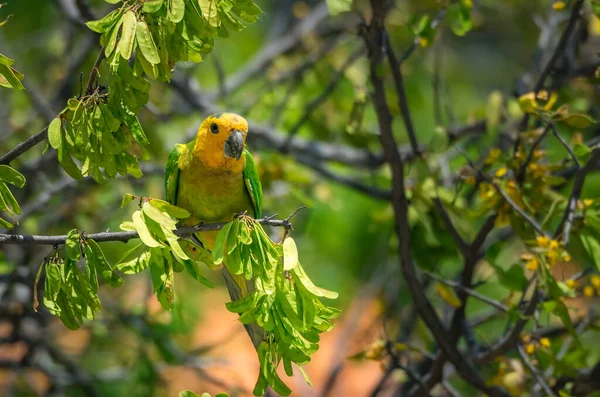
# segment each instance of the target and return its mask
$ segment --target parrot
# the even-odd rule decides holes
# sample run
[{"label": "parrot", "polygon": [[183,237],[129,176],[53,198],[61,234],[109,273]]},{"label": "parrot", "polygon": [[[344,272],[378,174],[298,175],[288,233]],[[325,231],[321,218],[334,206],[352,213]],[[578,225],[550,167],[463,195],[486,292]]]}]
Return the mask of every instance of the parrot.
[{"label": "parrot", "polygon": [[[191,216],[179,222],[182,226],[209,223],[230,222],[236,214],[245,212],[257,219],[262,217],[262,187],[257,169],[251,153],[245,148],[248,131],[248,123],[242,116],[232,113],[217,113],[209,116],[202,122],[194,139],[186,144],[176,144],[168,156],[164,179],[166,201],[190,212]],[[201,231],[192,236],[193,242],[182,240],[182,247],[191,258],[205,263],[214,269],[211,258],[211,253],[218,231]],[[231,274],[224,265],[221,269],[232,301],[239,300],[255,290],[253,279],[248,280],[242,275]],[[264,330],[256,323],[244,326],[256,348],[264,338]]]}]

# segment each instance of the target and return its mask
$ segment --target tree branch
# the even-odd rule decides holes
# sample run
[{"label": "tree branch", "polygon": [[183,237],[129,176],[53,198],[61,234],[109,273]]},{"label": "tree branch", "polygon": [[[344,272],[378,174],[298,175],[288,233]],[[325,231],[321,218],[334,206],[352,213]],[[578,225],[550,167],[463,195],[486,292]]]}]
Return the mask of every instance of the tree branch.
[{"label": "tree branch", "polygon": [[0,158],[0,164],[9,164],[23,154],[47,138],[48,128],[47,125],[43,130],[24,141],[20,143],[14,148]]},{"label": "tree branch", "polygon": [[[572,7],[570,17],[566,27],[550,59],[544,68],[533,88],[533,92],[538,93],[544,86],[546,79],[554,69],[557,62],[564,52],[567,44],[576,25],[584,0],[576,0]],[[519,131],[524,131],[526,128],[530,117],[529,113],[526,113],[521,120],[519,127]],[[520,133],[514,143],[514,152],[516,153],[521,140]]]},{"label": "tree branch", "polygon": [[[57,245],[65,243],[67,236],[63,235],[48,236],[34,235],[0,234],[0,245],[5,244],[30,245]],[[105,242],[112,241],[127,242],[132,239],[139,238],[137,231],[125,231],[123,232],[106,232],[87,234],[87,238],[92,239],[97,242]],[[228,222],[222,222],[218,223],[200,223],[196,225],[180,227],[173,232],[178,236],[185,237],[197,232],[204,231],[217,231],[223,228]],[[292,225],[289,218],[278,220],[267,217],[268,218],[256,219],[258,223],[264,226],[282,227],[287,230],[291,229]]]},{"label": "tree branch", "polygon": [[464,379],[478,389],[492,396],[506,396],[503,392],[496,388],[489,388],[466,359],[461,355],[456,346],[449,343],[447,331],[421,287],[411,255],[410,231],[408,219],[408,202],[405,194],[404,177],[404,164],[397,147],[392,128],[392,117],[385,96],[385,86],[379,72],[383,60],[384,36],[384,22],[388,8],[385,0],[371,0],[371,9],[373,13],[371,24],[362,31],[369,52],[370,77],[374,92],[372,97],[380,128],[379,138],[385,158],[391,167],[392,175],[392,204],[395,216],[395,229],[399,242],[399,254],[402,272],[412,295],[415,307],[444,353],[446,354],[457,370]]},{"label": "tree branch", "polygon": [[600,159],[600,144],[592,150],[589,160],[583,167],[579,168],[575,175],[573,186],[567,207],[558,225],[553,237],[556,238],[563,232],[563,241],[566,245],[568,241],[571,227],[574,219],[576,204],[580,197],[587,174],[593,169]]},{"label": "tree branch", "polygon": [[384,43],[387,57],[395,84],[397,100],[399,108],[400,108],[404,124],[409,138],[413,153],[417,157],[419,154],[419,147],[407,100],[405,87],[401,70],[401,64],[396,57],[395,53],[388,36],[387,32],[383,30],[384,38]]}]

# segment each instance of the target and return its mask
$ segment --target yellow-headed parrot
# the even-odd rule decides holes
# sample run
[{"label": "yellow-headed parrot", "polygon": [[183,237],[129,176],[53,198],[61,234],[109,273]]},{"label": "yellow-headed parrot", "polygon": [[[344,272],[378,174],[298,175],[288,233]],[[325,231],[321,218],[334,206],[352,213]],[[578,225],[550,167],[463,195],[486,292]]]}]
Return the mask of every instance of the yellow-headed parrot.
[{"label": "yellow-headed parrot", "polygon": [[[228,222],[232,220],[235,214],[245,212],[257,218],[262,217],[262,188],[257,170],[251,154],[244,148],[249,125],[243,117],[232,113],[217,113],[206,118],[198,130],[196,138],[187,144],[177,144],[170,154],[166,165],[165,184],[166,201],[185,209],[191,213],[191,217],[183,221],[182,225],[193,225],[201,222],[208,223]],[[195,233],[196,244],[182,244],[190,257],[204,262],[212,266],[209,253],[213,246],[218,232],[213,231]],[[247,281],[243,275],[231,275],[224,266],[222,270],[232,300],[242,299],[255,289],[253,279]],[[255,323],[245,327],[256,347],[264,339],[264,330]]]}]

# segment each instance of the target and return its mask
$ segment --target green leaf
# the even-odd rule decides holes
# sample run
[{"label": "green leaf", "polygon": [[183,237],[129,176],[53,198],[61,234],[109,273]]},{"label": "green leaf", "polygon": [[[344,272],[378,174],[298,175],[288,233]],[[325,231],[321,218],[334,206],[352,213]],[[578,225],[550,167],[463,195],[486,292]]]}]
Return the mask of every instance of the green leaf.
[{"label": "green leaf", "polygon": [[564,122],[571,127],[576,128],[583,129],[587,128],[596,123],[597,122],[587,115],[583,114],[570,114],[562,118]]},{"label": "green leaf", "polygon": [[0,218],[0,227],[6,229],[10,230],[11,229],[14,227],[14,224],[2,218]]},{"label": "green leaf", "polygon": [[111,56],[115,50],[117,42],[118,37],[124,20],[124,16],[122,16],[117,19],[117,22],[113,26],[111,30],[109,41],[105,47],[105,56],[108,60]]},{"label": "green leaf", "polygon": [[148,61],[143,55],[141,51],[137,51],[139,52],[136,52],[136,59],[141,66],[145,74],[150,78],[154,80],[157,80],[159,76],[159,72],[157,67],[156,64],[153,64]]},{"label": "green leaf", "polygon": [[164,3],[164,0],[147,0],[144,2],[143,9],[142,7],[143,12],[150,14],[158,12],[162,7]]},{"label": "green leaf", "polygon": [[184,219],[190,217],[190,212],[182,208],[173,205],[163,200],[153,198],[149,200],[150,204],[155,207],[159,210],[166,213],[172,217],[179,219]]},{"label": "green leaf", "polygon": [[159,209],[152,205],[146,200],[142,205],[142,210],[143,214],[153,220],[160,225],[165,227],[169,231],[174,230],[176,226],[177,221],[172,218],[165,213],[159,210]]},{"label": "green leaf", "polygon": [[66,145],[61,145],[57,150],[57,155],[59,162],[63,168],[73,179],[80,180],[83,176],[80,170],[74,162],[66,148]]},{"label": "green leaf", "polygon": [[[25,89],[21,82],[22,76],[11,67],[0,63],[0,75],[3,76],[8,86],[9,86],[15,89],[20,90]],[[2,81],[0,78],[0,82]]]},{"label": "green leaf", "polygon": [[207,20],[208,24],[214,27],[219,27],[220,21],[217,10],[216,0],[198,0],[203,16]]},{"label": "green leaf", "polygon": [[121,122],[115,117],[110,109],[106,104],[102,103],[101,102],[98,106],[104,119],[105,124],[110,128],[111,132],[113,132],[117,131],[120,127],[121,126]]},{"label": "green leaf", "polygon": [[186,270],[193,278],[209,288],[214,288],[214,284],[200,273],[197,262],[191,259],[182,261]]},{"label": "green leaf", "polygon": [[168,4],[168,9],[167,16],[170,21],[175,23],[179,23],[183,19],[185,10],[185,5],[184,0],[167,0]]},{"label": "green leaf", "polygon": [[171,311],[173,307],[174,299],[174,293],[173,289],[174,281],[174,276],[172,263],[169,256],[167,256],[167,262],[165,267],[165,271],[161,277],[163,281],[159,288],[158,287],[157,296],[158,300],[161,304],[164,309]]},{"label": "green leaf", "polygon": [[308,376],[304,370],[301,366],[296,367],[298,368],[307,384],[312,387],[313,385]]},{"label": "green leaf", "polygon": [[52,301],[56,301],[59,292],[62,284],[61,273],[56,263],[46,263],[46,275],[44,293],[44,298],[47,298]]},{"label": "green leaf", "polygon": [[600,269],[600,243],[593,232],[588,229],[582,229],[580,233],[580,238],[584,248],[592,260],[597,269]]},{"label": "green leaf", "polygon": [[576,143],[573,148],[574,153],[580,162],[587,162],[588,159],[591,153],[591,149],[586,145],[582,143]]},{"label": "green leaf", "polygon": [[132,217],[133,223],[138,233],[140,238],[145,245],[152,248],[164,246],[153,238],[147,226],[142,217],[142,213],[138,210],[139,211],[135,211]]},{"label": "green leaf", "polygon": [[123,208],[129,204],[135,197],[133,194],[128,193],[124,195],[123,200],[122,198],[121,208]]},{"label": "green leaf", "polygon": [[454,33],[459,36],[463,36],[472,29],[473,24],[472,23],[471,15],[470,11],[472,6],[470,1],[462,0],[457,3],[452,4],[448,8],[448,16],[450,23],[451,28]]},{"label": "green leaf", "polygon": [[78,261],[81,255],[80,242],[80,232],[76,229],[71,229],[67,235],[65,245],[66,253],[66,257],[74,261]]},{"label": "green leaf", "polygon": [[512,291],[522,291],[526,286],[528,282],[523,270],[522,266],[517,264],[513,264],[508,270],[506,270],[490,261],[490,265],[495,269],[499,281],[502,286]]},{"label": "green leaf", "polygon": [[128,260],[133,254],[138,252],[142,247],[145,248],[145,246],[141,243],[131,249],[127,251],[115,266],[116,269],[126,274],[136,274],[146,269],[150,266],[150,258],[151,254],[149,250],[144,251],[140,255]]},{"label": "green leaf", "polygon": [[85,23],[88,28],[95,32],[99,33],[103,33],[110,30],[110,29],[116,22],[121,13],[121,10],[114,10],[101,19],[96,21],[89,21]]},{"label": "green leaf", "polygon": [[179,393],[178,397],[200,397],[197,394],[189,390],[186,390]]},{"label": "green leaf", "polygon": [[24,176],[13,168],[7,165],[0,164],[0,179],[15,186],[19,188],[23,188],[26,181]]},{"label": "green leaf", "polygon": [[313,294],[319,297],[323,297],[331,299],[336,299],[339,295],[333,291],[329,291],[314,285],[308,276],[304,271],[301,265],[299,263],[291,272],[296,282],[300,282],[304,287],[308,291]]},{"label": "green leaf", "polygon": [[[240,222],[240,221],[236,219],[232,223],[232,225],[228,234],[226,241],[226,245],[225,249],[228,256],[231,255],[237,246],[238,240],[238,233]],[[240,274],[238,273],[233,273],[236,274]]]},{"label": "green leaf", "polygon": [[328,7],[330,15],[334,16],[344,12],[351,11],[352,7],[352,0],[326,0],[326,3]]},{"label": "green leaf", "polygon": [[142,53],[145,59],[152,64],[160,64],[160,59],[156,45],[152,36],[145,21],[141,20],[137,22],[136,36],[138,47]]},{"label": "green leaf", "polygon": [[53,149],[57,149],[61,144],[61,121],[60,117],[55,117],[50,124],[48,128],[48,140],[50,145]]},{"label": "green leaf", "polygon": [[298,251],[295,242],[292,237],[288,236],[285,239],[283,243],[283,268],[288,271],[294,269],[298,264]]},{"label": "green leaf", "polygon": [[0,194],[2,198],[7,205],[7,209],[11,214],[15,214],[19,215],[21,212],[20,206],[12,193],[8,187],[4,182],[0,182]]},{"label": "green leaf", "polygon": [[227,239],[228,234],[232,226],[232,221],[223,227],[216,237],[215,242],[213,248],[213,263],[216,265],[223,263],[225,247],[225,243]]},{"label": "green leaf", "polygon": [[243,313],[248,311],[255,306],[256,302],[257,302],[260,295],[258,291],[254,291],[248,295],[238,300],[226,303],[226,307],[230,312],[235,313]]},{"label": "green leaf", "polygon": [[86,252],[86,257],[93,265],[103,278],[113,287],[118,287],[123,284],[124,280],[120,276],[115,273],[105,257],[104,254],[98,244],[92,239],[87,239]]},{"label": "green leaf", "polygon": [[14,60],[11,59],[7,57],[2,54],[0,54],[0,64],[3,65],[9,66],[14,64]]},{"label": "green leaf", "polygon": [[149,141],[144,133],[141,125],[138,120],[136,116],[128,116],[126,119],[127,126],[133,135],[136,141],[142,145],[149,145]]},{"label": "green leaf", "polygon": [[131,57],[135,42],[136,30],[137,24],[137,20],[134,12],[130,10],[126,12],[122,18],[123,22],[121,35],[118,46],[119,52],[124,59],[129,60]]}]

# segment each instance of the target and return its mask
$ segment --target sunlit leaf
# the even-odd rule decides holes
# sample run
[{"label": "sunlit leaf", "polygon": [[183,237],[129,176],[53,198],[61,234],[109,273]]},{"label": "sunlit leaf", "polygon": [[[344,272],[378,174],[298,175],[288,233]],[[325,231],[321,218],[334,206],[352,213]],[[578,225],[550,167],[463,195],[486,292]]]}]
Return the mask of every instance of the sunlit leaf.
[{"label": "sunlit leaf", "polygon": [[15,186],[19,188],[23,188],[26,181],[24,176],[19,172],[13,168],[7,165],[0,164],[0,179]]}]

